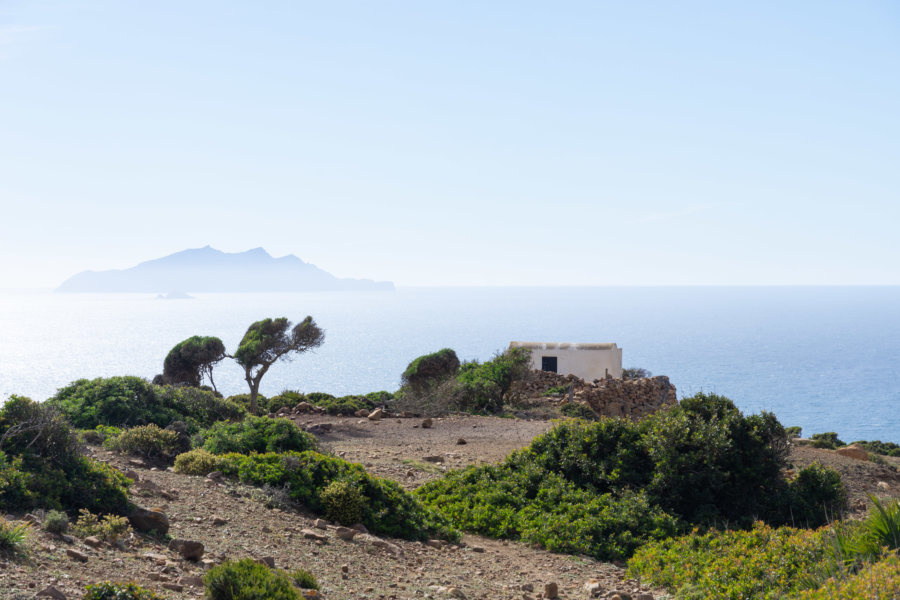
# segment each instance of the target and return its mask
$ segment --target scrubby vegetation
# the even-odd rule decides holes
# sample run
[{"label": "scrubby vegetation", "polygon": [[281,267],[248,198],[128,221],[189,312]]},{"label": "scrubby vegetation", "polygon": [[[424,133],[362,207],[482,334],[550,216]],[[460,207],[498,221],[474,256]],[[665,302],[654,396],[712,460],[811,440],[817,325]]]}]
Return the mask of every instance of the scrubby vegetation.
[{"label": "scrubby vegetation", "polygon": [[[195,450],[178,457],[175,463],[176,472],[199,475],[205,475],[215,470],[244,483],[257,486],[287,487],[292,499],[319,513],[334,511],[330,498],[337,495],[335,488],[329,486],[335,482],[354,489],[364,500],[360,522],[373,532],[408,539],[422,539],[429,537],[453,538],[456,534],[449,525],[446,518],[425,507],[398,484],[368,474],[362,466],[312,451],[299,452],[239,454],[231,453],[216,456],[204,450]],[[348,497],[348,492],[340,492],[339,496]]]},{"label": "scrubby vegetation", "polygon": [[133,583],[124,583],[104,582],[86,586],[87,590],[81,600],[162,600],[162,597],[150,590],[141,587]]},{"label": "scrubby vegetation", "polygon": [[[122,431],[117,435],[104,441],[104,446],[110,449],[126,453],[135,454],[149,458],[158,457],[173,457],[189,448],[189,440],[183,440],[177,431],[170,429],[163,429],[154,424],[144,425]],[[187,441],[188,448],[184,447]]]},{"label": "scrubby vegetation", "polygon": [[233,402],[216,396],[213,392],[190,387],[157,386],[139,377],[127,376],[91,379],[81,379],[59,390],[56,395],[45,403],[58,409],[79,429],[94,429],[99,425],[121,427],[130,427],[153,424],[163,428],[175,421],[183,421],[191,434],[218,421],[242,419],[246,412],[244,408]]},{"label": "scrubby vegetation", "polygon": [[800,530],[787,527],[773,528],[758,522],[750,531],[695,531],[682,537],[654,542],[642,547],[629,562],[629,574],[670,590],[680,598],[774,599],[787,597],[798,598],[895,598],[900,588],[900,571],[896,552],[900,544],[900,504],[883,505],[873,497],[871,513],[864,521],[836,523],[831,527],[814,530]]},{"label": "scrubby vegetation", "polygon": [[25,546],[30,528],[29,524],[24,522],[14,524],[6,520],[4,517],[0,516],[0,557],[16,557],[25,553]]},{"label": "scrubby vegetation", "polygon": [[36,403],[26,397],[12,396],[0,411],[0,509],[10,511],[40,507],[52,509],[75,510],[82,508],[105,513],[122,513],[127,505],[127,490],[130,480],[108,466],[85,457],[79,451],[77,434],[67,420],[52,405]]},{"label": "scrubby vegetation", "polygon": [[369,411],[379,407],[389,407],[393,405],[394,394],[384,391],[373,392],[362,395],[351,395],[336,397],[330,394],[321,392],[313,392],[306,394],[295,391],[286,390],[280,394],[271,398],[267,401],[260,400],[260,405],[266,412],[275,412],[284,407],[293,407],[302,402],[306,402],[325,411],[326,414],[351,416],[361,409]]},{"label": "scrubby vegetation", "polygon": [[420,356],[410,362],[402,374],[401,379],[404,386],[408,386],[414,393],[421,393],[429,391],[451,377],[455,376],[460,368],[460,361],[453,349],[445,348],[436,352]]},{"label": "scrubby vegetation", "polygon": [[211,569],[203,578],[206,590],[206,599],[211,600],[258,600],[264,598],[268,600],[302,600],[302,596],[294,586],[291,577],[282,571],[271,569],[251,559],[242,559],[237,561],[228,561]]},{"label": "scrubby vegetation", "polygon": [[651,540],[664,539],[692,525],[749,527],[756,518],[774,524],[795,523],[807,526],[821,525],[843,508],[846,498],[838,474],[818,466],[801,470],[793,481],[782,480],[781,471],[786,465],[786,434],[772,414],[743,416],[730,400],[715,395],[699,394],[636,423],[621,419],[603,418],[597,422],[567,421],[534,440],[528,448],[513,454],[501,465],[466,468],[420,487],[415,493],[429,506],[444,513],[457,527],[494,537],[518,538],[558,551],[583,553],[602,559],[627,557],[639,546]]},{"label": "scrubby vegetation", "polygon": [[300,452],[317,448],[316,438],[300,429],[295,423],[289,420],[265,417],[249,416],[242,421],[231,423],[227,422],[217,423],[203,433],[203,448],[214,454],[223,454],[231,452],[247,454],[254,452],[276,452],[295,451]]},{"label": "scrubby vegetation", "polygon": [[126,518],[121,516],[111,514],[99,516],[85,509],[81,509],[77,521],[72,529],[75,535],[82,538],[93,536],[114,544],[131,532],[131,528]]}]

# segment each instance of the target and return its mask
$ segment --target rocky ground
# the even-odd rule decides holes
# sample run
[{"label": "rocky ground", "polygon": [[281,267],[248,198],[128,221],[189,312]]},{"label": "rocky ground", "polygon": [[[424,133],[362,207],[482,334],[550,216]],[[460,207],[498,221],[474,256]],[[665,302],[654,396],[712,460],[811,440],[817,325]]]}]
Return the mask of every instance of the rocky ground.
[{"label": "rocky ground", "polygon": [[[521,544],[466,535],[459,546],[433,547],[427,544],[359,535],[350,540],[340,539],[337,529],[304,512],[280,503],[279,494],[209,479],[179,475],[162,468],[129,464],[128,458],[95,448],[93,455],[137,476],[132,495],[137,505],[159,507],[170,517],[170,537],[200,541],[206,549],[201,561],[185,560],[162,540],[134,535],[123,550],[104,545],[94,548],[77,539],[70,543],[34,527],[27,561],[0,561],[0,599],[29,599],[51,586],[70,600],[82,597],[86,584],[102,580],[133,581],[173,598],[202,598],[199,578],[211,564],[242,557],[271,558],[279,568],[306,568],[318,577],[325,599],[385,599],[448,598],[528,600],[543,597],[546,586],[555,584],[560,598],[588,598],[585,584],[591,581],[602,597],[612,598],[617,590],[645,600],[664,596],[661,592],[624,579],[622,567],[585,558],[553,554]],[[407,488],[414,488],[448,469],[485,462],[496,462],[553,425],[549,421],[463,416],[433,419],[428,428],[422,419],[367,419],[300,415],[293,417],[304,427],[317,431],[325,450],[362,464],[377,475],[397,480]],[[848,486],[854,506],[860,508],[868,493],[900,497],[900,473],[891,468],[840,456],[830,451],[794,446],[791,459],[796,467],[818,460],[839,470]]]}]

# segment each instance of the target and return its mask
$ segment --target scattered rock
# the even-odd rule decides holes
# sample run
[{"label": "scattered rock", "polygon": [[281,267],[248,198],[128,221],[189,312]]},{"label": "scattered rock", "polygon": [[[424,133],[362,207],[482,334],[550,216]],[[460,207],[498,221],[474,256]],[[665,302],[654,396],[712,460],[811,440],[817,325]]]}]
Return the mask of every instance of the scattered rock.
[{"label": "scattered rock", "polygon": [[304,538],[311,539],[316,541],[327,542],[328,536],[318,533],[310,529],[303,529],[301,532]]},{"label": "scattered rock", "polygon": [[437,549],[441,549],[447,544],[443,540],[433,539],[429,539],[424,543],[428,546]]},{"label": "scattered rock", "polygon": [[52,586],[50,586],[41,591],[36,594],[36,597],[46,597],[51,598],[55,600],[67,600],[66,595],[56,588]]},{"label": "scattered rock", "polygon": [[357,530],[350,528],[339,526],[335,531],[336,536],[340,539],[348,541],[352,540],[356,536],[358,532]]},{"label": "scattered rock", "polygon": [[634,598],[634,600],[654,600],[652,594],[648,593],[638,593]]},{"label": "scattered rock", "polygon": [[213,471],[205,476],[209,479],[216,482],[219,482],[224,480],[224,475],[219,471]]},{"label": "scattered rock", "polygon": [[881,490],[885,491],[889,489],[889,485],[887,482],[883,481],[878,481],[877,483],[877,487]]},{"label": "scattered rock", "polygon": [[421,427],[426,429],[434,427],[433,426],[433,422],[432,418],[427,418],[422,421],[421,426]]},{"label": "scattered rock", "polygon": [[368,533],[368,531],[366,527],[361,523],[354,524],[351,528],[359,532],[364,533]]},{"label": "scattered rock", "polygon": [[465,594],[458,588],[454,587],[449,587],[446,592],[448,596],[462,600],[465,600],[466,598]]},{"label": "scattered rock", "polygon": [[169,532],[169,520],[165,513],[159,508],[155,508],[145,509],[136,505],[127,517],[130,523],[136,530],[144,532],[155,531],[162,536]]},{"label": "scattered rock", "polygon": [[521,586],[521,590],[527,592],[533,592],[534,588],[533,584],[529,583],[526,583]]},{"label": "scattered rock", "polygon": [[558,598],[558,584],[555,582],[549,582],[544,585],[544,593],[543,597],[546,599],[554,599]]},{"label": "scattered rock", "polygon": [[354,413],[356,417],[363,418],[368,417],[370,413],[367,409],[359,409]]},{"label": "scattered rock", "polygon": [[341,572],[344,573],[348,573],[349,571],[349,565],[347,564],[345,564],[341,566]]},{"label": "scattered rock", "polygon": [[123,473],[125,476],[131,479],[136,482],[140,480],[140,476],[139,475],[136,471],[129,469]]},{"label": "scattered rock", "polygon": [[463,438],[458,438],[457,442],[455,443],[458,445],[466,445],[467,443],[467,441]]},{"label": "scattered rock", "polygon": [[266,556],[255,560],[257,563],[262,564],[272,569],[276,568],[275,567],[275,561],[274,557],[270,556]]},{"label": "scattered rock", "polygon": [[83,539],[84,543],[93,548],[98,548],[103,545],[103,541],[98,538],[99,537],[93,536],[89,536]]},{"label": "scattered rock", "polygon": [[615,591],[609,596],[609,600],[632,600],[631,595],[625,592],[621,591]]},{"label": "scattered rock", "polygon": [[427,462],[436,463],[443,463],[445,460],[443,456],[438,455],[435,455],[431,456],[426,456],[422,457],[422,460]]},{"label": "scattered rock", "polygon": [[835,450],[836,453],[846,457],[858,460],[867,461],[869,460],[869,454],[862,448],[855,445],[849,445],[847,446],[841,447]]},{"label": "scattered rock", "polygon": [[66,550],[66,554],[71,558],[78,561],[83,562],[88,562],[88,555],[78,550],[70,548]]},{"label": "scattered rock", "polygon": [[65,543],[71,544],[75,543],[76,539],[75,537],[67,534],[61,534],[60,537]]},{"label": "scattered rock", "polygon": [[327,433],[332,431],[333,427],[333,423],[321,423],[309,427],[308,431],[314,433]]},{"label": "scattered rock", "polygon": [[190,587],[204,587],[203,579],[202,576],[190,575],[186,575],[179,578],[178,583]]},{"label": "scattered rock", "polygon": [[33,514],[29,513],[24,516],[22,520],[26,522],[30,523],[34,525],[40,526],[41,522],[40,518]]},{"label": "scattered rock", "polygon": [[161,584],[162,587],[171,591],[177,592],[181,592],[184,590],[184,586],[181,584],[173,582],[165,582]]},{"label": "scattered rock", "polygon": [[377,408],[371,412],[367,417],[371,421],[378,421],[384,417],[384,413],[381,408]]},{"label": "scattered rock", "polygon": [[317,529],[327,530],[328,526],[327,522],[325,520],[321,519],[316,519],[314,522],[314,527],[319,528]]},{"label": "scattered rock", "polygon": [[169,549],[178,552],[184,559],[188,560],[197,561],[201,559],[204,553],[204,546],[201,542],[190,540],[178,539],[176,538],[171,540],[168,546]]},{"label": "scattered rock", "polygon": [[377,537],[366,533],[356,535],[356,540],[362,542],[367,543],[375,547],[388,551],[396,557],[402,557],[404,553],[401,547]]},{"label": "scattered rock", "polygon": [[139,468],[145,468],[148,466],[147,465],[144,460],[136,458],[133,458],[128,460],[128,464],[134,467]]},{"label": "scattered rock", "polygon": [[222,526],[227,524],[228,520],[222,517],[213,515],[211,518],[211,521],[214,526]]},{"label": "scattered rock", "polygon": [[471,546],[471,550],[474,552],[479,553],[483,553],[485,552],[485,548],[480,546]]},{"label": "scattered rock", "polygon": [[597,580],[592,579],[584,584],[584,589],[588,594],[589,597],[599,597],[603,592],[603,588],[601,582]]}]

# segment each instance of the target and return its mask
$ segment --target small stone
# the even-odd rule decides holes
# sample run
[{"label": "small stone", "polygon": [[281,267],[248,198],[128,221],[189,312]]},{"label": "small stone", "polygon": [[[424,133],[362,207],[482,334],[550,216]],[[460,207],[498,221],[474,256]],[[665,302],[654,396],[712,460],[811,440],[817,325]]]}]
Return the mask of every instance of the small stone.
[{"label": "small stone", "polygon": [[205,476],[209,479],[218,482],[224,479],[224,475],[219,471],[213,471]]},{"label": "small stone", "polygon": [[227,524],[228,520],[222,517],[218,516],[212,516],[211,521],[214,526],[222,526]]},{"label": "small stone", "polygon": [[458,438],[457,442],[455,443],[458,445],[466,445],[467,443],[467,441],[463,438]]},{"label": "small stone", "polygon": [[445,460],[443,456],[437,455],[434,455],[430,456],[426,456],[422,457],[422,460],[427,462],[436,463],[443,463]]},{"label": "small stone", "polygon": [[328,538],[327,536],[318,533],[310,529],[303,529],[301,532],[304,538],[311,539],[316,541],[327,542]]},{"label": "small stone", "polygon": [[878,481],[877,483],[877,487],[881,490],[885,491],[889,489],[889,485],[887,482],[883,481]]},{"label": "small stone", "polygon": [[359,532],[364,533],[368,533],[368,531],[366,527],[361,523],[354,524],[351,528]]},{"label": "small stone", "polygon": [[446,592],[448,596],[461,600],[465,600],[466,598],[465,594],[458,588],[454,587],[449,587]]},{"label": "small stone", "polygon": [[314,527],[319,528],[317,529],[327,530],[328,526],[327,522],[325,520],[321,519],[316,519],[314,522]]},{"label": "small stone", "polygon": [[341,572],[344,573],[348,573],[349,571],[349,565],[347,564],[345,564],[341,566]]},{"label": "small stone", "polygon": [[255,560],[260,564],[262,564],[272,569],[276,568],[275,567],[275,561],[274,557],[270,556],[266,556]]},{"label": "small stone", "polygon": [[82,562],[88,562],[88,555],[82,552],[75,549],[66,549],[66,555],[75,560]]},{"label": "small stone", "polygon": [[93,548],[98,548],[103,545],[103,541],[98,538],[99,537],[93,536],[89,536],[84,539],[84,543],[89,546]]},{"label": "small stone", "polygon": [[184,590],[184,586],[181,584],[173,582],[165,582],[161,584],[162,587],[171,591],[177,592],[181,592]]},{"label": "small stone", "polygon": [[214,560],[210,559],[201,559],[200,564],[204,569],[208,569],[214,567],[216,563]]},{"label": "small stone", "polygon": [[154,531],[158,534],[165,535],[169,529],[169,520],[165,513],[159,508],[154,508],[146,509],[136,505],[128,515],[128,519],[131,525],[136,529],[143,532]]},{"label": "small stone", "polygon": [[63,534],[59,536],[65,543],[72,544],[76,541],[75,537],[67,534]]},{"label": "small stone", "polygon": [[381,408],[377,408],[366,417],[371,421],[378,421],[384,417],[384,413]]},{"label": "small stone", "polygon": [[546,599],[554,599],[558,598],[558,584],[555,582],[549,582],[544,585],[544,592],[543,597]]},{"label": "small stone", "polygon": [[649,593],[640,593],[635,596],[635,600],[654,600],[653,595]]},{"label": "small stone", "polygon": [[597,580],[592,579],[585,583],[584,590],[587,592],[589,597],[599,597],[603,592],[603,588],[601,582]]},{"label": "small stone", "polygon": [[471,550],[474,552],[479,553],[483,553],[485,552],[485,548],[480,546],[471,546]]},{"label": "small stone", "polygon": [[353,539],[357,535],[358,531],[354,529],[349,528],[340,526],[335,531],[336,536],[340,539],[348,541]]},{"label": "small stone", "polygon": [[533,592],[534,588],[533,584],[529,583],[528,583],[521,585],[521,590],[527,592]]},{"label": "small stone", "polygon": [[190,587],[203,587],[204,585],[202,576],[190,575],[186,575],[179,578],[178,583]]},{"label": "small stone", "polygon": [[52,586],[50,586],[41,591],[36,594],[36,597],[48,597],[54,600],[67,600],[67,596],[59,590]]},{"label": "small stone", "polygon": [[421,426],[421,427],[426,429],[434,427],[433,426],[433,422],[432,418],[427,418],[422,421]]},{"label": "small stone", "polygon": [[437,549],[441,549],[444,547],[445,543],[443,540],[433,539],[429,539],[424,543],[428,546]]},{"label": "small stone", "polygon": [[363,418],[368,417],[370,413],[367,409],[359,409],[354,413],[356,417]]},{"label": "small stone", "polygon": [[41,520],[35,515],[29,513],[24,516],[22,520],[31,524],[40,526]]}]

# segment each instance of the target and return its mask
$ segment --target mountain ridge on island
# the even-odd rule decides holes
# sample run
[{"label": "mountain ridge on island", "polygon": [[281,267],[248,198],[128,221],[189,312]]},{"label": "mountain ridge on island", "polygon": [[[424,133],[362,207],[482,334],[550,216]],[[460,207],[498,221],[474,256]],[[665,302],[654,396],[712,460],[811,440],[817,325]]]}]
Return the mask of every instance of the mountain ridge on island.
[{"label": "mountain ridge on island", "polygon": [[291,254],[276,259],[260,247],[237,253],[226,253],[208,245],[202,248],[188,249],[159,258],[142,262],[132,268],[100,271],[84,271],[65,280],[56,290],[61,292],[128,293],[164,293],[173,291],[199,293],[252,292],[343,291],[389,291],[394,289],[393,283],[362,279],[339,278]]}]

